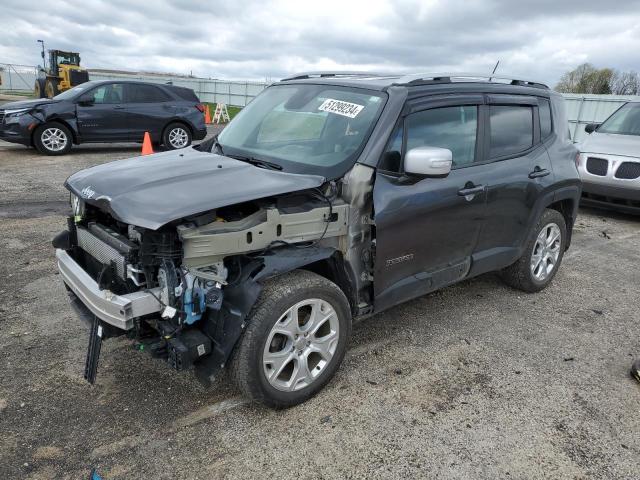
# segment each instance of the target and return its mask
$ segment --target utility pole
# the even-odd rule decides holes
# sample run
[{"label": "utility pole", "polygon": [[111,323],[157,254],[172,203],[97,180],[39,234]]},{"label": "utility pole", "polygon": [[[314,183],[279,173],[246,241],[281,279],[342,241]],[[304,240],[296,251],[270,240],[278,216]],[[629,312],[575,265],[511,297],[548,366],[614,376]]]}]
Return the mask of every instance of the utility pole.
[{"label": "utility pole", "polygon": [[39,39],[37,42],[40,43],[42,48],[41,55],[43,63],[43,69],[46,70],[46,66],[45,51],[44,41]]}]

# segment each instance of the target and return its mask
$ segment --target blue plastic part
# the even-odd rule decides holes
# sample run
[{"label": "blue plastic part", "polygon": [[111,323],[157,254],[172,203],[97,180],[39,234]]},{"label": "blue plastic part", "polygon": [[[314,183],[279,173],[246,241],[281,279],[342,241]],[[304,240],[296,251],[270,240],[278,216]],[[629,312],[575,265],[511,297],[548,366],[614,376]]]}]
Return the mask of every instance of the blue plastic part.
[{"label": "blue plastic part", "polygon": [[[186,290],[183,297],[183,301],[184,309],[186,314],[185,323],[190,325],[200,320],[205,309],[205,291],[199,287],[194,287]],[[199,313],[195,313],[193,297],[197,294],[197,299],[199,306]]]}]

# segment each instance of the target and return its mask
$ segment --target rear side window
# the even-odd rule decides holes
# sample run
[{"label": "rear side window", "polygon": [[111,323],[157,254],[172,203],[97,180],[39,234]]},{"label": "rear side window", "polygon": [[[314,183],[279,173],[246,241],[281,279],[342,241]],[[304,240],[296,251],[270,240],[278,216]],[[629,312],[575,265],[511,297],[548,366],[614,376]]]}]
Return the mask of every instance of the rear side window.
[{"label": "rear side window", "polygon": [[129,85],[129,96],[128,94],[129,103],[145,103],[164,102],[170,100],[170,98],[167,94],[157,87],[146,85],[133,85]]},{"label": "rear side window", "polygon": [[192,101],[199,104],[200,100],[192,89],[181,87],[177,87],[173,86],[175,87],[170,87],[170,90],[179,97],[184,100],[188,101]]},{"label": "rear side window", "polygon": [[454,106],[427,110],[413,114],[407,117],[405,124],[407,130],[406,151],[416,147],[427,146],[445,148],[451,150],[454,168],[472,164],[475,160],[475,155],[478,117],[478,106]]},{"label": "rear side window", "polygon": [[541,139],[543,140],[550,136],[552,132],[552,125],[551,108],[549,100],[541,98],[538,99],[539,107],[540,129]]},{"label": "rear side window", "polygon": [[520,153],[532,147],[533,143],[533,111],[532,107],[524,106],[508,106],[490,105],[490,154],[491,158],[496,158]]}]

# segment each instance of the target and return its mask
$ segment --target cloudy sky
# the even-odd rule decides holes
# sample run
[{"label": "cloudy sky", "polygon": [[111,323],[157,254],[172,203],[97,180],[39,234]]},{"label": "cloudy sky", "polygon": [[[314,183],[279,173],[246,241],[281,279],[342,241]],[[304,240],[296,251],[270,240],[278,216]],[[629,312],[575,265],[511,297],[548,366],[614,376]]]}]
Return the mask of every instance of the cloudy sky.
[{"label": "cloudy sky", "polygon": [[24,0],[0,0],[0,62],[34,64],[40,63],[38,39],[44,39],[47,47],[80,51],[84,65],[90,68],[109,68],[184,73],[207,77],[235,79],[277,79],[297,71],[328,69],[415,72],[453,71],[489,72],[500,59],[500,72],[541,80],[555,84],[562,72],[586,61],[623,70],[640,70],[640,0],[609,1],[595,0],[466,0],[385,1],[381,0],[266,1],[236,0],[221,1],[167,0],[54,1],[45,8]]}]

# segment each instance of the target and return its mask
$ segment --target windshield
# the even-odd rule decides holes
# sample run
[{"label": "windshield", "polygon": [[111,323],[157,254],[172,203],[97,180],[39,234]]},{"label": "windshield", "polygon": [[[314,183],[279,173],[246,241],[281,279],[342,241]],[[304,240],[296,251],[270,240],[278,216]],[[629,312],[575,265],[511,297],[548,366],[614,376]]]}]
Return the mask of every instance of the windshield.
[{"label": "windshield", "polygon": [[610,116],[597,130],[600,133],[604,133],[628,135],[640,135],[640,103],[627,103]]},{"label": "windshield", "polygon": [[65,91],[53,97],[54,99],[59,100],[69,100],[74,98],[78,95],[94,86],[94,84],[90,82],[87,82],[82,84]]},{"label": "windshield", "polygon": [[336,178],[346,171],[359,153],[370,134],[381,111],[384,101],[381,93],[359,89],[325,85],[298,84],[273,86],[267,89],[246,106],[220,134],[218,141],[225,155],[249,157],[258,160],[266,160],[281,166],[283,170],[295,173],[317,174],[329,178]]},{"label": "windshield", "polygon": [[55,51],[57,52],[52,52],[53,58],[54,63],[59,64],[64,64],[79,65],[80,59],[78,53],[67,52]]}]

